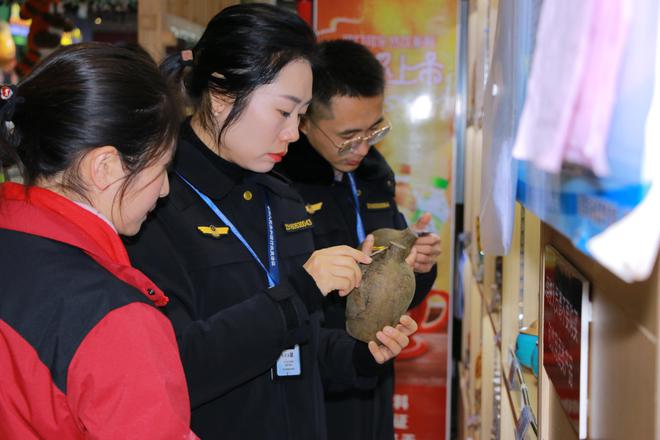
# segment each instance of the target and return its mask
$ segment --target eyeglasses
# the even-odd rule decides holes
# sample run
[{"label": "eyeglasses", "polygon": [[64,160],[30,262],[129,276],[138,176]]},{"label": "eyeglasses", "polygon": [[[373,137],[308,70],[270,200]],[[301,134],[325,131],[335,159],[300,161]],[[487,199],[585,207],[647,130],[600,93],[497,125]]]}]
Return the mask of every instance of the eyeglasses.
[{"label": "eyeglasses", "polygon": [[373,130],[365,136],[357,136],[339,143],[339,144],[334,141],[331,136],[324,131],[314,120],[310,118],[309,121],[315,125],[333,144],[337,149],[339,155],[343,155],[351,151],[355,151],[363,142],[367,142],[367,145],[372,146],[379,142],[390,132],[392,127],[390,121],[385,119],[381,122],[382,126]]}]

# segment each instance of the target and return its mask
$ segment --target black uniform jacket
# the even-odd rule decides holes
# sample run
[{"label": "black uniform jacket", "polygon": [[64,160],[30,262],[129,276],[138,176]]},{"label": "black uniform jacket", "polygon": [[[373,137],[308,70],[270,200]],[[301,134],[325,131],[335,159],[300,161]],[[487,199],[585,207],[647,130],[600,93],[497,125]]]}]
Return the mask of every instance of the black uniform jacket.
[{"label": "black uniform jacket", "polygon": [[[285,180],[269,174],[253,173],[223,160],[206,148],[186,122],[183,126],[170,179],[170,194],[152,214],[140,233],[127,247],[134,265],[149,275],[170,298],[166,311],[175,328],[191,397],[193,430],[203,439],[325,439],[326,431],[321,375],[329,385],[374,387],[377,369],[364,343],[358,344],[343,331],[320,329],[322,294],[302,266],[314,249],[308,215],[299,196]],[[281,283],[269,290],[265,272],[235,235],[224,229],[226,225],[179,176],[184,177],[212,200],[238,229],[267,267],[265,197],[267,193],[274,222]],[[277,381],[271,378],[271,370],[282,351],[300,343],[302,377]]]},{"label": "black uniform jacket", "polygon": [[[301,139],[290,146],[288,154],[276,169],[292,180],[293,184],[302,196],[313,223],[314,244],[317,249],[343,244],[357,247],[356,213],[349,181],[345,174],[340,182],[336,182],[333,169],[329,163],[312,148],[305,136],[301,134]],[[393,367],[389,364],[375,389],[364,390],[352,389],[337,391],[333,389],[326,389],[326,405],[330,439],[384,439],[391,440],[393,436],[392,396],[393,392]],[[408,225],[394,202],[395,181],[393,172],[383,157],[376,148],[372,148],[354,174],[358,191],[361,216],[366,234],[380,228],[404,229]],[[326,320],[324,325],[329,328],[345,329],[345,299],[333,295],[325,298],[323,304]],[[428,274],[416,274],[416,290],[411,308],[420,303],[431,288],[436,276],[436,266]]]}]

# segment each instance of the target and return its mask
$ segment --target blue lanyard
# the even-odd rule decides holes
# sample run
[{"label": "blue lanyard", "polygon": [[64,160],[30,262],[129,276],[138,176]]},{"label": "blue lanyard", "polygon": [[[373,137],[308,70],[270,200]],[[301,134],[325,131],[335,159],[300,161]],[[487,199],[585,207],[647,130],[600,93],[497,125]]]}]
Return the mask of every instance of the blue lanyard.
[{"label": "blue lanyard", "polygon": [[[268,256],[269,264],[268,272],[269,278],[269,287],[279,284],[280,277],[279,276],[279,272],[277,254],[277,249],[275,233],[271,207],[270,206],[267,190],[264,189],[266,219],[267,223]],[[271,286],[271,280],[273,281]]]},{"label": "blue lanyard", "polygon": [[267,192],[264,190],[266,201],[265,205],[267,226],[268,254],[268,258],[269,268],[267,269],[247,241],[240,232],[211,199],[200,191],[185,178],[181,174],[177,174],[190,188],[196,192],[199,196],[217,216],[231,231],[242,243],[249,252],[266,273],[270,289],[279,283],[279,270],[278,266],[276,242],[271,209],[268,198]]},{"label": "blue lanyard", "polygon": [[356,215],[356,229],[359,243],[361,243],[365,240],[366,236],[364,227],[363,222],[361,218],[360,211],[360,207],[355,180],[353,175],[350,171],[349,173],[347,173],[349,180],[353,197],[355,207]]}]

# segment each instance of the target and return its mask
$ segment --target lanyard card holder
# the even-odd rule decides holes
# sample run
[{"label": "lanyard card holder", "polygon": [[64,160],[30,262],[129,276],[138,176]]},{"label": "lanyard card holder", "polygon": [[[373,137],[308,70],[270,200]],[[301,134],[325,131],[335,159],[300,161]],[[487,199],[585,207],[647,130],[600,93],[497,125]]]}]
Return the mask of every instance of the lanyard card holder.
[{"label": "lanyard card holder", "polygon": [[271,380],[276,381],[287,380],[300,378],[302,375],[300,348],[297,343],[293,348],[289,349],[283,351],[277,361],[275,366],[271,368]]}]

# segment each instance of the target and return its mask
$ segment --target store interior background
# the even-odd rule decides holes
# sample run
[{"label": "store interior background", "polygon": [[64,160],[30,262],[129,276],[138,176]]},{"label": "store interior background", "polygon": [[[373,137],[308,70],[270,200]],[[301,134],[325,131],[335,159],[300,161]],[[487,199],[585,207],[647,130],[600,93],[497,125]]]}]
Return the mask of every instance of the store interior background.
[{"label": "store interior background", "polygon": [[[397,440],[482,439],[655,439],[660,440],[660,351],[658,345],[659,291],[658,260],[648,278],[625,281],[588,253],[570,234],[598,213],[577,210],[568,229],[551,213],[553,190],[547,187],[548,198],[533,201],[520,194],[520,183],[510,201],[511,241],[501,253],[492,244],[493,211],[488,205],[503,170],[495,162],[498,127],[507,126],[513,137],[520,118],[527,76],[531,68],[541,0],[525,0],[525,7],[514,0],[436,0],[438,6],[455,12],[451,26],[455,63],[442,86],[453,92],[443,105],[456,109],[451,116],[451,169],[439,185],[451,203],[444,239],[450,241],[445,259],[450,286],[439,288],[434,302],[413,313],[416,318],[442,321],[443,368],[442,390],[429,386],[427,396],[415,396],[415,389],[395,393]],[[140,44],[157,60],[169,53],[193,46],[210,18],[222,8],[240,2],[232,0],[61,0],[60,12],[75,28],[61,36],[62,45],[88,41]],[[555,271],[549,268],[555,252],[586,294],[578,311],[581,339],[578,343],[562,340],[564,333],[555,331],[547,314],[552,305],[547,286]],[[22,2],[0,1],[0,22],[8,23],[18,61],[25,54],[30,22],[18,17]],[[307,14],[314,8],[332,10],[333,1],[281,0],[272,3]],[[582,363],[563,364],[547,345],[550,330],[556,345],[566,348],[567,357]],[[496,98],[496,87],[521,99],[511,107]],[[5,50],[0,50],[5,78],[14,66]],[[397,371],[405,375],[416,368],[406,359],[398,361]],[[355,0],[359,4],[390,7],[393,1]],[[528,341],[536,361],[520,358]],[[561,382],[562,367],[571,370],[572,384]],[[585,200],[617,204],[588,193]],[[515,183],[521,170],[505,168]],[[405,183],[407,167],[395,167]],[[419,367],[416,374],[427,375],[428,363]],[[385,146],[386,157],[392,148],[405,149],[405,145]],[[575,170],[564,168],[559,175],[562,179]],[[16,178],[16,173],[5,169],[5,178]],[[437,124],[443,124],[442,115],[437,114]],[[617,218],[601,226],[606,230]],[[619,242],[622,250],[631,244]]]}]

